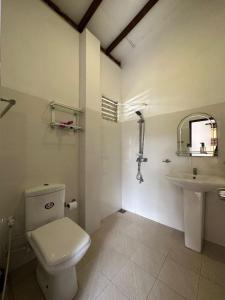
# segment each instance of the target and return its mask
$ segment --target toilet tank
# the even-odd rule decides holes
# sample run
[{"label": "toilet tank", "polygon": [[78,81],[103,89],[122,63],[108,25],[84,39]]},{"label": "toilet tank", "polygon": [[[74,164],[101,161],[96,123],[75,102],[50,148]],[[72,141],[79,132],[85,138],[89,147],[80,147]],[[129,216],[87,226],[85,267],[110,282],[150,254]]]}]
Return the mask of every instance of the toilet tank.
[{"label": "toilet tank", "polygon": [[54,220],[64,217],[65,188],[65,184],[46,184],[25,190],[25,226],[26,232],[33,230]]}]

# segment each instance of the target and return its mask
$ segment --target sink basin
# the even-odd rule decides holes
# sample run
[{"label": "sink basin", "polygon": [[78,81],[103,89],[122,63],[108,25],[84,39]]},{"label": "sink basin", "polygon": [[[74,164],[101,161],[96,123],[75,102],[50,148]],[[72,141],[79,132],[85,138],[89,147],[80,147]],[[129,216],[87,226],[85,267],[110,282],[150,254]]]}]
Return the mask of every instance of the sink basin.
[{"label": "sink basin", "polygon": [[176,185],[181,187],[186,190],[189,190],[197,192],[208,192],[214,190],[218,188],[225,187],[225,177],[216,176],[210,175],[199,175],[193,176],[192,174],[188,173],[176,172],[178,173],[173,173],[166,176],[168,180],[172,182]]},{"label": "sink basin", "polygon": [[201,253],[204,239],[204,230],[205,208],[205,196],[206,192],[212,191],[219,188],[225,187],[225,177],[220,176],[206,175],[195,175],[188,173],[176,172],[178,173],[172,173],[166,176],[168,180],[178,186],[183,188],[183,195],[184,217],[185,246],[189,248]]}]

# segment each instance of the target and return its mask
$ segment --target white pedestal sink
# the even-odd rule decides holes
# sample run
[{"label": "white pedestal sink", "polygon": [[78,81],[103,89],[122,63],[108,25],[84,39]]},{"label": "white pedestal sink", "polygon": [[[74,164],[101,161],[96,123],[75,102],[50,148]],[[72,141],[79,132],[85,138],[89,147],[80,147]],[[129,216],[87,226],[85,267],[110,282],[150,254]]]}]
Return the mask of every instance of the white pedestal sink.
[{"label": "white pedestal sink", "polygon": [[198,252],[201,252],[203,243],[204,235],[204,229],[205,207],[205,193],[214,190],[218,188],[225,187],[225,177],[202,175],[193,175],[189,173],[172,173],[174,174],[166,175],[167,179],[176,185],[183,188],[184,202],[184,222],[185,242],[185,246],[189,248]]}]

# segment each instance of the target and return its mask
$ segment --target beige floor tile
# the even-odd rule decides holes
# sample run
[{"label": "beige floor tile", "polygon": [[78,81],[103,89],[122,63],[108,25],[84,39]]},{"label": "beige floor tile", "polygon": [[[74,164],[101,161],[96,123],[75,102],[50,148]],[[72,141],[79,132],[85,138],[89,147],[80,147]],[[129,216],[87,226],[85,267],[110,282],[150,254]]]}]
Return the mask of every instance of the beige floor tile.
[{"label": "beige floor tile", "polygon": [[[102,221],[101,228],[91,235],[92,243],[87,253],[77,267],[78,272],[79,292],[74,300],[127,300],[146,300],[147,296],[149,300],[196,300],[200,270],[202,275],[199,286],[198,300],[225,300],[225,248],[206,241],[203,252],[203,256],[184,247],[184,234],[178,231],[132,213],[126,212],[125,214],[115,213]],[[13,300],[43,300],[44,298],[35,278],[35,272],[36,260],[18,269],[10,274],[11,290],[12,294],[16,295]],[[156,275],[160,279],[153,285]]]},{"label": "beige floor tile", "polygon": [[90,262],[92,263],[89,263],[83,268],[78,272],[78,282],[80,291],[77,297],[77,299],[87,299],[91,299],[91,297],[93,297],[92,299],[97,298],[95,297],[99,296],[109,283],[108,279],[99,271],[97,267],[95,262]]},{"label": "beige floor tile", "polygon": [[125,234],[132,238],[137,240],[138,241],[142,241],[144,236],[149,233],[148,232],[148,231],[139,224],[133,223],[132,223],[124,229],[123,232]]},{"label": "beige floor tile", "polygon": [[223,247],[219,245],[206,241],[205,242],[203,250],[203,255],[208,257],[214,260],[221,262],[225,264],[225,247]]},{"label": "beige floor tile", "polygon": [[23,283],[25,279],[26,280],[27,277],[32,276],[35,274],[35,273],[37,262],[36,260],[32,260],[32,261],[16,269],[9,273],[9,275],[10,281],[12,286],[14,286],[21,283],[22,281]]},{"label": "beige floor tile", "polygon": [[[100,296],[95,299],[97,300],[128,300],[128,298],[116,287],[112,284],[110,284],[103,292]],[[95,298],[91,299],[94,300],[94,299]]]},{"label": "beige floor tile", "polygon": [[120,231],[116,230],[112,231],[107,235],[105,237],[103,241],[103,242],[105,246],[109,246],[116,250],[116,251],[125,255],[129,257],[131,257],[135,252],[139,243],[137,240],[130,237],[126,235]]},{"label": "beige floor tile", "polygon": [[119,272],[119,273],[113,280],[116,286],[120,288],[129,299],[136,300],[145,300],[147,297],[156,279],[148,273],[134,263],[130,262]]},{"label": "beige floor tile", "polygon": [[202,265],[201,275],[218,284],[225,286],[225,265],[224,263],[210,258],[205,256],[203,256],[203,260]]},{"label": "beige floor tile", "polygon": [[145,235],[143,239],[143,243],[147,246],[155,249],[164,253],[165,255],[168,254],[168,253],[171,248],[173,244],[173,235],[172,237],[173,231],[169,228],[168,232],[164,227],[160,226],[158,226],[152,230],[149,230],[148,234]]},{"label": "beige floor tile", "polygon": [[116,275],[117,275],[119,271],[123,268],[128,261],[128,257],[116,251],[113,248],[107,247],[98,253],[98,255],[93,259],[93,263],[96,269],[101,272],[110,280]]},{"label": "beige floor tile", "polygon": [[116,213],[102,220],[104,221],[101,222],[101,226],[103,230],[121,230],[121,231],[125,230],[126,227],[130,226],[130,221],[127,220]]},{"label": "beige floor tile", "polygon": [[127,211],[126,213],[122,214],[120,214],[121,217],[132,223],[139,223],[141,224],[146,222],[150,222],[152,221],[148,219],[134,213]]},{"label": "beige floor tile", "polygon": [[131,258],[131,260],[146,271],[154,276],[158,275],[163,263],[165,259],[165,256],[163,252],[162,253],[158,250],[151,248],[147,247],[143,244],[140,243],[137,248],[135,253],[134,254]]},{"label": "beige floor tile", "polygon": [[176,263],[170,259],[167,258],[165,264],[164,264],[159,276],[159,279],[168,285],[170,288],[174,289],[177,293],[190,300],[194,300],[196,296],[197,292],[199,277],[196,273],[187,269]]},{"label": "beige floor tile", "polygon": [[224,300],[225,298],[225,288],[222,287],[206,279],[201,277],[200,279],[199,286],[198,296],[197,300]]},{"label": "beige floor tile", "polygon": [[35,276],[28,276],[30,277],[26,277],[24,281],[19,284],[18,284],[12,288],[13,290],[13,295],[15,300],[31,300],[29,299],[36,300],[44,300],[44,297],[40,289],[36,280]]},{"label": "beige floor tile", "polygon": [[178,294],[173,290],[171,289],[165,284],[159,280],[158,279],[152,290],[150,294],[147,299],[148,300],[186,300],[185,298]]},{"label": "beige floor tile", "polygon": [[194,251],[188,249],[184,246],[182,247],[171,249],[169,251],[168,257],[176,262],[181,265],[197,273],[200,273],[201,269],[202,258],[201,254],[198,253]]},{"label": "beige floor tile", "polygon": [[171,235],[172,241],[171,249],[172,248],[173,249],[185,247],[184,234],[185,233],[174,229]]}]

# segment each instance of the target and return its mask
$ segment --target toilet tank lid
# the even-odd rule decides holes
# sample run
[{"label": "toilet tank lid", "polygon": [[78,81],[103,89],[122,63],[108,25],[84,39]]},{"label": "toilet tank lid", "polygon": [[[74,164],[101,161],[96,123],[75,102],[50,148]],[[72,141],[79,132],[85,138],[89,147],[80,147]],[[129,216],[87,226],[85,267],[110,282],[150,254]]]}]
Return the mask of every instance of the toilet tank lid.
[{"label": "toilet tank lid", "polygon": [[39,186],[38,186],[28,189],[25,190],[25,194],[27,197],[31,197],[36,196],[43,195],[59,191],[65,189],[65,185],[63,184],[44,184]]}]

